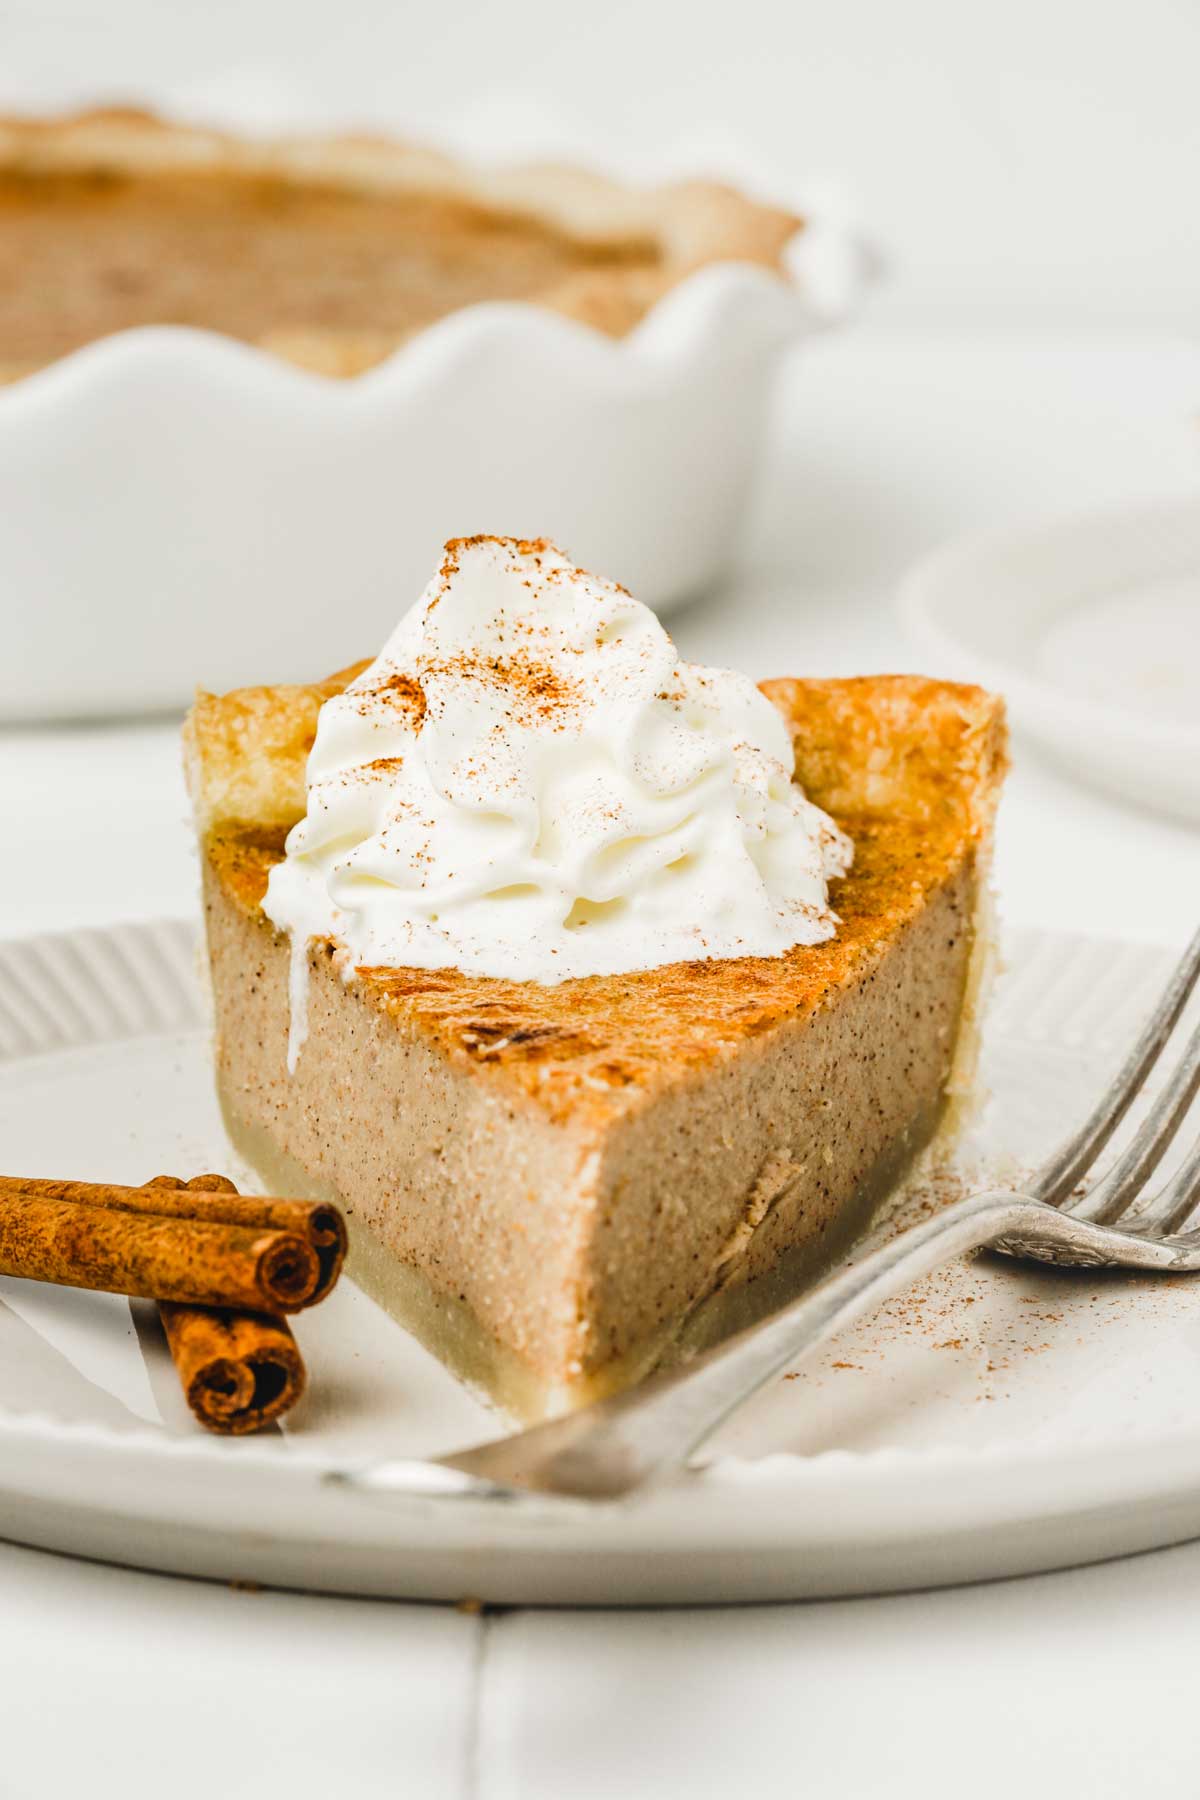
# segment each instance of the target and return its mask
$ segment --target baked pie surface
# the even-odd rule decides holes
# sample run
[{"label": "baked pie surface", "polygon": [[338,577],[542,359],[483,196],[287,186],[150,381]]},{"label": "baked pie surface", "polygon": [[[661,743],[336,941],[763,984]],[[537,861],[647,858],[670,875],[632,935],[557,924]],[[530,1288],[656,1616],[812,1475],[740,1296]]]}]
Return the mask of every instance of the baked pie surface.
[{"label": "baked pie surface", "polygon": [[775,1302],[803,1265],[832,1253],[972,1087],[977,992],[986,949],[986,883],[991,824],[1006,763],[1002,703],[981,690],[909,677],[764,683],[794,736],[797,780],[855,841],[855,864],[830,894],[841,922],[834,939],[772,957],[699,962],[546,986],[420,970],[362,970],[344,981],[333,943],[310,946],[309,1034],[293,1076],[287,1073],[289,947],[260,911],[268,874],[305,803],[304,764],[321,702],[358,673],[355,667],[319,686],[198,697],[186,738],[202,851],[215,1005],[218,1080],[232,1132],[268,1178],[336,1197],[348,1208],[363,1282],[450,1362],[524,1417],[574,1404],[641,1374],[680,1335],[705,1342]]},{"label": "baked pie surface", "polygon": [[409,336],[459,308],[486,300],[533,301],[618,336],[630,330],[662,294],[700,266],[724,260],[751,261],[775,270],[800,220],[709,182],[640,191],[552,165],[495,173],[471,170],[430,150],[379,138],[305,138],[260,142],[174,125],[142,112],[97,111],[62,120],[0,120],[0,379],[13,379],[111,332],[147,324],[189,325],[221,332],[328,375],[353,376],[383,360]]}]

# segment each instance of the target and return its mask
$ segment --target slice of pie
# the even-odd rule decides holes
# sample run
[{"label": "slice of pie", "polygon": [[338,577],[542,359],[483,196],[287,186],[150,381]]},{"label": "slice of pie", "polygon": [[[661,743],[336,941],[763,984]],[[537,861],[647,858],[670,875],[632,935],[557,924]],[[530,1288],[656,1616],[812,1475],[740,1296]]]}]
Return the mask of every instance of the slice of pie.
[{"label": "slice of pie", "polygon": [[853,866],[831,889],[835,935],[769,956],[724,956],[552,983],[483,977],[452,968],[351,966],[334,936],[301,943],[308,1032],[289,1072],[297,985],[288,940],[263,914],[267,882],[307,804],[305,769],[322,705],[363,674],[362,664],[321,684],[200,696],[187,727],[189,772],[200,834],[220,1092],[231,1136],[273,1190],[333,1197],[349,1214],[354,1277],[444,1360],[519,1418],[557,1412],[635,1379],[674,1348],[708,1342],[769,1309],[853,1238],[920,1149],[949,1128],[972,1087],[978,1003],[987,951],[987,875],[991,825],[1006,761],[1002,702],[978,689],[904,676],[763,684],[793,741],[796,781],[853,841]]},{"label": "slice of pie", "polygon": [[669,288],[703,265],[738,259],[781,272],[783,248],[802,222],[712,182],[639,190],[553,165],[498,171],[473,170],[429,149],[368,137],[253,141],[176,125],[133,111],[96,111],[58,120],[0,120],[0,380],[11,380],[107,334],[141,325],[170,324],[207,328],[262,347],[323,374],[350,377],[385,359],[406,337],[461,307],[487,300],[534,301],[616,336],[628,332]]}]

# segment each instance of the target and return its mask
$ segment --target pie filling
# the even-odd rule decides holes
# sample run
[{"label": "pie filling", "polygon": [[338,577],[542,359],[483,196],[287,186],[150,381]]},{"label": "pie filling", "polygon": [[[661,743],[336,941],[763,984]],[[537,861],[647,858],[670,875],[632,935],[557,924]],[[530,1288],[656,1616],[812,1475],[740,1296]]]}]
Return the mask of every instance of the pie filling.
[{"label": "pie filling", "polygon": [[462,307],[486,300],[522,301],[548,295],[571,278],[608,271],[652,276],[661,265],[658,245],[638,237],[586,242],[533,217],[496,210],[448,195],[404,189],[365,189],[223,172],[137,174],[0,169],[0,369],[40,367],[107,334],[138,326],[168,324],[205,328],[251,343],[292,341],[327,334],[361,340],[363,366],[386,355],[397,341]]},{"label": "pie filling", "polygon": [[869,1230],[883,1207],[954,1114],[945,1094],[921,1111],[883,1153],[825,1231],[784,1251],[771,1269],[749,1280],[714,1286],[640,1342],[587,1373],[546,1377],[500,1340],[467,1301],[439,1287],[423,1270],[394,1256],[381,1236],[357,1219],[348,1198],[282,1150],[265,1127],[242,1119],[224,1082],[218,1076],[218,1092],[225,1129],[238,1154],[254,1169],[265,1190],[339,1205],[348,1214],[349,1248],[346,1270],[352,1280],[463,1383],[515,1422],[530,1424],[564,1414],[631,1385],[653,1371],[683,1361],[777,1311],[832,1269]]}]

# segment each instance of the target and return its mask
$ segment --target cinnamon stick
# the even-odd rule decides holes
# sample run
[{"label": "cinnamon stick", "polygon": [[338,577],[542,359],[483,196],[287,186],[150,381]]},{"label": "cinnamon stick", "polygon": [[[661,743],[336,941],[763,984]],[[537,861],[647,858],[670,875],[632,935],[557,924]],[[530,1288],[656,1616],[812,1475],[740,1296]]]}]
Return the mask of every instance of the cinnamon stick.
[{"label": "cinnamon stick", "polygon": [[303,1237],[315,1253],[318,1268],[317,1283],[302,1305],[315,1305],[327,1295],[340,1275],[346,1252],[346,1228],[340,1211],[330,1204],[242,1195],[226,1177],[206,1173],[185,1183],[175,1176],[158,1176],[141,1188],[70,1180],[0,1176],[0,1204],[6,1197],[22,1195],[69,1202],[82,1206],[100,1206],[116,1211],[291,1233]]},{"label": "cinnamon stick", "polygon": [[83,1203],[47,1195],[17,1183],[0,1192],[0,1273],[64,1285],[202,1305],[236,1307],[272,1313],[297,1311],[311,1300],[320,1276],[317,1254],[308,1240],[297,1232],[137,1211],[99,1198]]},{"label": "cinnamon stick", "polygon": [[163,1300],[158,1308],[170,1350],[190,1409],[201,1424],[215,1433],[241,1435],[259,1430],[284,1414],[304,1393],[307,1372],[287,1321],[255,1313],[183,1305]]},{"label": "cinnamon stick", "polygon": [[[210,1173],[187,1181],[160,1174],[142,1188],[45,1178],[0,1177],[0,1271],[143,1294],[153,1282],[166,1339],[188,1403],[196,1419],[209,1431],[238,1435],[258,1430],[282,1416],[303,1394],[308,1376],[287,1320],[263,1308],[265,1294],[275,1306],[309,1306],[327,1294],[339,1276],[346,1252],[346,1226],[336,1207],[293,1200],[242,1196],[228,1178]],[[223,1263],[221,1299],[235,1304],[200,1303],[196,1298],[197,1263],[212,1255],[216,1228],[223,1254],[245,1248],[245,1239],[282,1241],[299,1254],[295,1280],[285,1295],[280,1289],[278,1260],[267,1259],[268,1283],[260,1281],[250,1302],[230,1284],[231,1264]],[[191,1254],[185,1298],[164,1284],[180,1273],[174,1267],[181,1241]],[[79,1210],[84,1228],[72,1233],[57,1209]],[[113,1258],[122,1257],[122,1281],[113,1281]],[[24,1209],[21,1216],[5,1217],[8,1209]]]},{"label": "cinnamon stick", "polygon": [[[286,1320],[261,1314],[187,1306],[167,1301],[159,1302],[160,1319],[185,1398],[197,1421],[213,1433],[241,1436],[263,1428],[287,1412],[303,1394],[307,1381],[306,1368]],[[238,1190],[228,1178],[209,1173],[185,1181],[170,1175],[156,1176],[147,1188],[237,1196]],[[330,1209],[334,1217],[344,1253],[345,1233],[341,1215]],[[330,1227],[320,1228],[323,1239],[330,1235]],[[163,1200],[162,1191],[151,1199]]]}]

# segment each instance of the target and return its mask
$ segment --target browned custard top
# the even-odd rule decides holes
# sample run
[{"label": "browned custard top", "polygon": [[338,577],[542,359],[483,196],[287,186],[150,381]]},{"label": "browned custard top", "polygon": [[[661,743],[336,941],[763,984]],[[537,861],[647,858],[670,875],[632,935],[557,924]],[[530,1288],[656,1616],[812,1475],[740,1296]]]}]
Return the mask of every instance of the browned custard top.
[{"label": "browned custard top", "polygon": [[572,277],[608,270],[654,273],[659,248],[649,240],[586,242],[535,218],[491,209],[457,197],[404,189],[365,189],[226,171],[134,172],[0,169],[0,369],[35,368],[110,332],[153,323],[205,327],[248,342],[314,332],[358,334],[390,344],[458,308],[483,300],[529,300],[551,292]]}]

